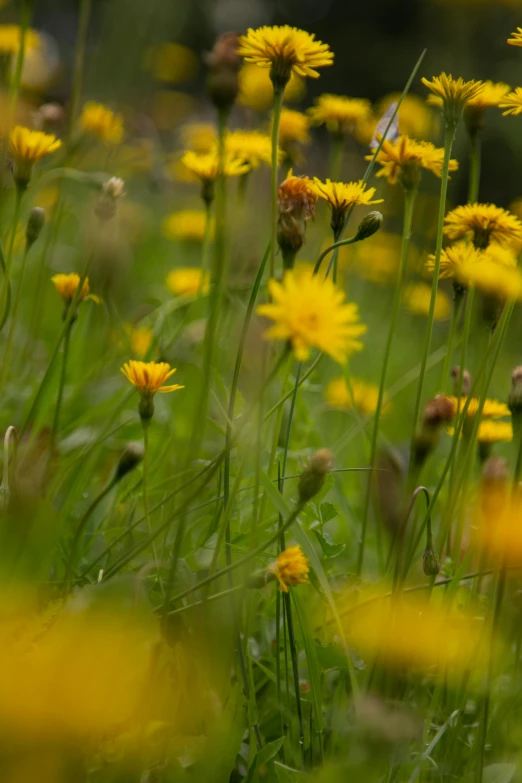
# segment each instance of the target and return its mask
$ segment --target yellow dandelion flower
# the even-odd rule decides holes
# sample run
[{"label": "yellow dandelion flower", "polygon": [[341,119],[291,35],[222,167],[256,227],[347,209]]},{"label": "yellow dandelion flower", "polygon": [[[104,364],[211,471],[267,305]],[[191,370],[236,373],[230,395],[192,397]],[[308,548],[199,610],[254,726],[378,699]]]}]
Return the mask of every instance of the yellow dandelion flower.
[{"label": "yellow dandelion flower", "polygon": [[[210,154],[200,155],[191,150],[185,152],[181,159],[182,164],[191,172],[203,181],[214,181],[218,175],[219,163],[217,152],[213,151]],[[225,156],[223,172],[225,177],[238,176],[247,173],[250,169],[250,165],[242,160],[229,155]]]},{"label": "yellow dandelion flower", "polygon": [[[403,294],[403,301],[407,309],[413,314],[427,316],[429,312],[431,297],[431,286],[421,282],[417,283],[413,283],[405,287]],[[451,304],[447,295],[441,291],[437,291],[434,314],[435,320],[445,320],[451,315]]]},{"label": "yellow dandelion flower", "polygon": [[274,575],[278,582],[280,590],[284,592],[288,592],[290,587],[308,583],[308,574],[310,570],[308,561],[300,546],[296,545],[287,548],[279,554],[277,558],[267,569],[269,573]]},{"label": "yellow dandelion flower", "polygon": [[176,384],[164,386],[165,381],[169,378],[176,372],[176,368],[171,368],[169,364],[165,362],[147,362],[131,360],[123,365],[121,372],[138,391],[141,395],[150,396],[156,393],[169,393],[185,387]]},{"label": "yellow dandelion flower", "polygon": [[464,285],[476,287],[481,293],[492,296],[501,300],[522,300],[522,271],[516,267],[505,266],[486,259],[478,263],[466,263],[461,266],[459,276]]},{"label": "yellow dandelion flower", "polygon": [[483,89],[482,81],[464,81],[461,77],[454,79],[452,75],[443,72],[438,76],[433,77],[431,81],[424,77],[420,80],[432,93],[442,99],[442,110],[446,124],[453,126],[458,124],[464,108],[469,101],[478,96]]},{"label": "yellow dandelion flower", "polygon": [[522,46],[522,28],[517,27],[516,31],[512,33],[512,38],[507,39],[507,43],[514,46]]},{"label": "yellow dandelion flower", "polygon": [[315,35],[299,29],[286,25],[284,26],[264,26],[255,30],[249,28],[247,33],[239,38],[238,53],[244,57],[246,61],[264,68],[270,68],[270,77],[273,83],[277,88],[282,89],[288,82],[293,72],[299,76],[317,78],[319,74],[317,68],[332,65],[334,56],[327,45],[315,39]]},{"label": "yellow dandelion flower", "polygon": [[34,131],[22,126],[16,125],[9,135],[9,150],[14,162],[14,179],[22,187],[26,186],[31,176],[33,166],[36,161],[57,150],[62,146],[62,142],[53,135],[38,131]]},{"label": "yellow dandelion flower", "polygon": [[[17,25],[0,25],[0,54],[5,55],[16,55],[20,49],[21,35],[21,28]],[[30,29],[26,30],[25,43],[26,52],[28,52],[39,49],[42,43],[41,38],[37,31]]]},{"label": "yellow dandelion flower", "polygon": [[328,177],[324,183],[316,177],[314,177],[313,186],[318,196],[327,203],[332,212],[331,224],[335,237],[344,224],[347,212],[352,207],[359,205],[370,205],[382,203],[383,199],[374,199],[375,191],[374,187],[369,188],[362,180],[355,182],[346,183],[340,182],[332,182]]},{"label": "yellow dandelion flower", "polygon": [[343,364],[351,353],[363,348],[360,338],[366,331],[366,326],[360,323],[357,304],[353,303],[345,303],[345,294],[333,284],[330,278],[325,279],[318,275],[314,276],[312,268],[304,266],[302,269],[287,271],[281,283],[271,278],[269,282],[269,291],[272,299],[271,303],[258,306],[257,312],[276,323],[265,333],[265,339],[290,341],[296,358],[300,361],[304,361],[309,357],[311,348],[316,347],[328,354],[336,361]]},{"label": "yellow dandelion flower", "polygon": [[280,116],[279,137],[279,144],[284,151],[291,145],[296,143],[307,144],[310,142],[310,132],[309,134],[310,121],[307,115],[298,111],[283,108]]},{"label": "yellow dandelion flower", "polygon": [[344,134],[348,133],[355,134],[358,130],[369,118],[371,114],[371,103],[367,99],[353,98],[346,96],[330,94],[324,94],[315,99],[315,105],[307,110],[313,125],[325,125],[329,131],[335,134]]},{"label": "yellow dandelion flower", "polygon": [[[472,245],[465,242],[459,242],[442,250],[440,260],[440,266],[439,279],[447,279],[451,278],[460,282],[460,276],[459,272],[462,265],[469,262],[476,263],[482,260],[482,253]],[[426,263],[426,269],[430,272],[434,272],[435,262],[435,254],[430,254]]]},{"label": "yellow dandelion flower", "polygon": [[198,268],[180,268],[169,271],[165,283],[167,288],[174,296],[178,296],[190,298],[199,294],[206,295],[209,290],[209,275]]},{"label": "yellow dandelion flower", "polygon": [[[371,414],[375,412],[377,406],[379,390],[378,386],[357,378],[350,378],[350,383],[353,396],[353,403],[358,411],[364,414]],[[327,386],[325,390],[325,399],[328,404],[335,408],[351,410],[353,408],[351,395],[345,378],[342,376],[331,381]]]},{"label": "yellow dandelion flower", "polygon": [[496,83],[488,80],[483,83],[483,89],[473,98],[468,101],[466,108],[482,109],[481,110],[498,106],[511,90],[510,86],[502,82]]},{"label": "yellow dandelion flower", "polygon": [[146,326],[142,327],[135,327],[130,324],[125,324],[125,330],[129,337],[130,347],[133,354],[141,359],[146,356],[152,344],[153,338],[153,332],[151,328]]},{"label": "yellow dandelion flower", "polygon": [[[169,215],[162,221],[162,233],[166,238],[181,241],[198,242],[202,242],[204,239],[207,221],[206,215],[203,210],[180,210]],[[214,230],[214,221],[212,218],[210,226],[210,237],[212,238]]]},{"label": "yellow dandelion flower", "polygon": [[182,127],[180,133],[181,138],[184,148],[193,150],[196,154],[207,154],[213,149],[217,141],[217,130],[215,125],[208,123],[190,123]]},{"label": "yellow dandelion flower", "polygon": [[124,128],[122,115],[113,111],[104,105],[95,102],[89,101],[84,106],[79,119],[79,126],[82,131],[97,137],[102,141],[109,144],[119,144],[123,138]]},{"label": "yellow dandelion flower", "polygon": [[472,518],[475,543],[487,558],[504,566],[519,563],[522,556],[522,508],[520,487],[514,493],[505,477],[485,475],[482,480],[479,493]]},{"label": "yellow dandelion flower", "polygon": [[[506,404],[494,399],[485,399],[481,417],[483,419],[496,419],[510,416],[510,410]],[[479,399],[472,397],[470,400],[466,415],[470,418],[474,418],[478,412],[479,406]],[[456,396],[449,396],[448,398],[453,406],[456,415],[457,410],[458,400]],[[467,400],[467,396],[461,396],[460,401],[459,410],[462,411]]]},{"label": "yellow dandelion flower", "polygon": [[477,437],[478,442],[484,444],[494,444],[500,442],[510,442],[513,438],[513,430],[511,422],[496,421],[489,419],[480,422]]},{"label": "yellow dandelion flower", "polygon": [[[246,63],[239,72],[239,93],[237,102],[242,105],[247,106],[259,112],[269,109],[273,102],[273,86],[268,71],[255,65]],[[303,97],[305,90],[305,81],[293,72],[284,92],[284,100],[288,102],[297,102]],[[194,146],[190,144],[186,146]]]},{"label": "yellow dandelion flower", "polygon": [[[251,168],[258,168],[261,162],[271,166],[271,137],[267,134],[257,130],[238,130],[227,133],[225,140],[225,148],[226,152],[232,159],[236,159],[246,164]],[[278,151],[278,163],[284,158],[284,153],[280,148]]]},{"label": "yellow dandelion flower", "polygon": [[484,249],[492,241],[503,243],[522,239],[522,223],[513,215],[506,210],[491,204],[480,204],[476,203],[458,206],[447,214],[444,220],[445,224],[444,232],[449,239],[454,240],[465,238],[470,238],[478,249]]},{"label": "yellow dandelion flower", "polygon": [[[381,166],[378,177],[385,176],[390,184],[395,184],[399,179],[405,187],[410,188],[417,186],[421,168],[432,171],[439,179],[442,175],[444,152],[443,148],[436,148],[431,142],[414,140],[405,135],[401,135],[394,141],[389,141],[385,139],[376,159]],[[449,165],[449,170],[455,172],[458,168],[458,161],[451,159]],[[368,155],[365,160],[371,160],[374,155]]]},{"label": "yellow dandelion flower", "polygon": [[501,109],[506,109],[503,112],[503,116],[511,115],[516,116],[522,113],[522,87],[516,87],[513,91],[504,96],[502,102],[498,104]]},{"label": "yellow dandelion flower", "polygon": [[[64,302],[66,306],[69,306],[73,300],[81,279],[79,275],[75,273],[57,274],[50,278],[58,293]],[[90,293],[89,279],[85,278],[77,301],[79,303],[85,300],[92,300],[98,303],[101,301],[96,295]]]}]

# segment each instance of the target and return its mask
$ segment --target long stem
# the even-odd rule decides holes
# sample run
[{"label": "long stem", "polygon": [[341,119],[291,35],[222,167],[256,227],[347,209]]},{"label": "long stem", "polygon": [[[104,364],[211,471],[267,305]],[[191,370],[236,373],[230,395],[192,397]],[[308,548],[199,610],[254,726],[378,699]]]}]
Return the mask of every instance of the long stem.
[{"label": "long stem", "polygon": [[71,321],[65,333],[62,361],[62,365],[59,382],[58,390],[50,441],[50,450],[53,454],[59,427],[59,422],[65,384],[69,349],[73,321]]},{"label": "long stem", "polygon": [[271,240],[270,263],[270,276],[274,278],[275,270],[276,235],[277,219],[277,199],[278,177],[278,161],[279,129],[284,89],[274,86],[273,116],[271,142],[272,147],[271,152]]},{"label": "long stem", "polygon": [[10,232],[9,241],[5,263],[5,278],[4,283],[5,295],[4,310],[0,320],[0,332],[3,328],[8,318],[11,301],[10,290],[11,282],[10,277],[15,241],[20,215],[23,192],[23,188],[17,187],[15,193],[15,202]]},{"label": "long stem", "polygon": [[79,105],[83,84],[85,57],[91,14],[92,0],[81,0],[80,10],[79,14],[75,52],[75,59],[69,113],[69,121],[67,137],[70,145],[78,112]]},{"label": "long stem", "polygon": [[372,469],[375,467],[380,419],[383,405],[387,371],[401,300],[403,287],[406,275],[408,252],[416,190],[404,189],[404,195],[405,201],[404,206],[403,229],[401,248],[401,255],[397,283],[394,296],[380,378],[378,398],[374,417],[370,451],[370,459],[369,464],[370,470],[367,484],[357,564],[357,574],[360,575],[363,567],[371,493]]},{"label": "long stem", "polygon": [[[152,528],[150,518],[149,506],[148,489],[149,452],[149,434],[150,420],[142,418],[142,425],[144,446],[143,463],[142,490],[142,495],[145,519],[148,533],[152,534]],[[157,554],[155,542],[153,540],[152,548],[156,570],[159,578],[159,562]]]},{"label": "long stem", "polygon": [[468,203],[472,204],[478,202],[481,165],[481,138],[480,129],[469,135],[470,145],[469,157],[470,165],[468,196]]},{"label": "long stem", "polygon": [[208,273],[210,244],[212,221],[212,204],[205,202],[205,222],[204,233],[201,257],[201,270],[202,274],[201,277],[202,283],[200,286],[199,294],[201,295],[203,288],[204,279]]},{"label": "long stem", "polygon": [[21,80],[26,49],[27,33],[29,28],[32,10],[32,0],[23,0],[20,22],[20,42],[15,65],[14,73],[9,92],[9,111],[7,127],[10,131],[14,118],[21,84]]},{"label": "long stem", "polygon": [[332,181],[339,181],[340,177],[342,163],[344,143],[345,138],[344,133],[339,131],[332,134],[331,141],[329,171],[329,176]]},{"label": "long stem", "polygon": [[449,174],[449,166],[453,141],[455,136],[456,126],[452,125],[446,125],[444,149],[444,155],[442,171],[436,244],[431,297],[425,334],[425,338],[414,411],[412,435],[412,447],[419,419],[427,361],[430,349],[434,322],[435,306],[438,285],[443,237],[443,230]]},{"label": "long stem", "polygon": [[0,372],[0,388],[1,390],[5,378],[10,359],[14,334],[16,328],[17,316],[20,303],[24,280],[29,247],[26,242],[20,274],[20,277],[14,301],[10,326],[4,355],[3,366]]},{"label": "long stem", "polygon": [[445,392],[447,386],[449,370],[452,359],[454,342],[461,310],[464,293],[460,287],[454,287],[454,297],[451,324],[446,347],[446,351],[442,367],[439,386],[440,392]]},{"label": "long stem", "polygon": [[291,601],[289,593],[287,591],[283,596],[286,612],[286,620],[291,658],[294,687],[296,698],[296,704],[299,729],[299,743],[301,747],[303,766],[305,766],[305,761],[306,757],[305,753],[304,732],[302,709],[300,694],[299,673],[298,667],[297,650],[295,638],[293,619],[291,611]]}]

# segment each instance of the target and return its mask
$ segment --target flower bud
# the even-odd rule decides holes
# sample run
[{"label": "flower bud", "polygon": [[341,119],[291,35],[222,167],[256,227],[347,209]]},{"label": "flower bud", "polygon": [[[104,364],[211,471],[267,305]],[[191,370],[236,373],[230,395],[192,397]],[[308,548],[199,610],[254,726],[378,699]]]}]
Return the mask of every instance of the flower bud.
[{"label": "flower bud", "polygon": [[440,560],[438,555],[431,545],[430,547],[427,547],[423,554],[423,571],[426,576],[437,576],[440,571]]},{"label": "flower bud", "polygon": [[451,371],[451,377],[453,378],[454,386],[454,395],[459,396],[459,385],[460,387],[460,394],[463,396],[467,396],[471,389],[471,374],[465,369],[462,371],[462,382],[460,379],[461,373],[461,369],[459,366],[455,366]]},{"label": "flower bud", "polygon": [[360,221],[355,238],[358,241],[363,240],[371,236],[378,231],[379,231],[383,224],[384,218],[381,212],[375,210],[370,212]]},{"label": "flower bud", "polygon": [[117,202],[124,194],[124,188],[125,184],[123,179],[116,177],[110,177],[101,187],[101,192],[94,209],[96,215],[101,221],[106,221],[114,217],[116,212]]},{"label": "flower bud", "polygon": [[211,53],[207,55],[205,59],[209,70],[207,81],[207,90],[210,98],[218,110],[227,111],[231,108],[237,97],[239,90],[239,71],[241,67],[241,58],[237,52],[239,32],[229,32],[218,37]]},{"label": "flower bud", "polygon": [[329,450],[325,449],[320,449],[310,457],[308,465],[300,476],[298,485],[299,497],[299,503],[304,504],[320,492],[323,486],[327,475],[332,469],[333,456]]},{"label": "flower bud", "polygon": [[142,445],[137,442],[130,442],[125,448],[117,465],[114,478],[115,482],[119,481],[136,467],[138,466],[143,459],[144,455],[144,450]]},{"label": "flower bud", "polygon": [[420,429],[415,435],[412,459],[417,467],[422,466],[429,454],[434,451],[438,445],[440,438],[440,429],[443,424],[451,422],[454,416],[454,406],[450,399],[444,395],[440,395],[430,400],[426,404]]},{"label": "flower bud", "polygon": [[45,211],[39,207],[33,207],[30,211],[26,227],[26,244],[27,248],[31,247],[33,243],[37,240],[43,228],[45,221]]}]

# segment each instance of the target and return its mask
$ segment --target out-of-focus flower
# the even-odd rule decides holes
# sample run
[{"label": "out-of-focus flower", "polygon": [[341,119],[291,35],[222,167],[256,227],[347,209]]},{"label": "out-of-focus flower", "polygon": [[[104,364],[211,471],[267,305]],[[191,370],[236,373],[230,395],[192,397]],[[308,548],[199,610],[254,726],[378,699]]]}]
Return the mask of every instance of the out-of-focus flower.
[{"label": "out-of-focus flower", "polygon": [[140,359],[143,359],[148,353],[153,341],[153,332],[151,328],[146,326],[142,327],[137,327],[130,324],[125,325],[125,330],[129,337],[131,352]]},{"label": "out-of-focus flower", "polygon": [[368,120],[371,114],[371,103],[367,99],[353,98],[340,95],[324,94],[315,99],[315,105],[307,110],[313,125],[325,125],[329,131],[335,134],[357,134],[360,129]]},{"label": "out-of-focus flower", "polygon": [[513,428],[511,422],[497,421],[487,419],[480,422],[477,435],[477,439],[479,443],[492,444],[499,442],[508,442],[512,440],[513,436]]},{"label": "out-of-focus flower", "polygon": [[189,123],[182,127],[180,133],[181,139],[185,148],[193,150],[196,154],[205,154],[210,152],[214,147],[217,140],[217,131],[215,125],[208,123]]},{"label": "out-of-focus flower", "polygon": [[243,56],[247,62],[254,63],[261,67],[270,69],[270,77],[274,85],[281,89],[289,82],[292,72],[299,76],[316,78],[320,75],[316,69],[327,66],[332,65],[334,56],[327,45],[315,39],[315,35],[288,25],[282,26],[266,26],[256,29],[249,28],[246,34],[239,38],[239,54]]},{"label": "out-of-focus flower", "polygon": [[[268,71],[255,65],[246,63],[239,73],[239,88],[238,103],[249,107],[259,112],[269,109],[273,102],[273,86]],[[305,81],[293,72],[284,92],[284,100],[288,102],[297,102],[303,97],[305,90]]]},{"label": "out-of-focus flower", "polygon": [[328,404],[335,408],[352,410],[354,405],[357,410],[364,414],[370,414],[375,412],[377,406],[379,390],[378,386],[368,383],[360,378],[350,378],[351,395],[345,378],[342,376],[329,382],[325,390],[325,399]]},{"label": "out-of-focus flower", "polygon": [[486,295],[490,295],[501,300],[520,300],[522,296],[522,273],[519,268],[502,265],[486,259],[478,263],[470,262],[462,264],[459,271],[459,278],[465,286],[473,286]]},{"label": "out-of-focus flower", "polygon": [[522,28],[517,27],[516,31],[511,34],[512,36],[511,38],[507,39],[507,43],[514,46],[522,46]]},{"label": "out-of-focus flower", "polygon": [[452,75],[443,72],[438,76],[433,77],[431,81],[424,77],[420,80],[433,94],[442,100],[442,111],[446,124],[452,126],[456,126],[460,119],[463,111],[467,103],[478,96],[483,89],[483,82],[473,80],[465,82],[461,77],[454,79]]},{"label": "out-of-focus flower", "polygon": [[308,561],[299,545],[288,547],[278,555],[277,559],[267,567],[267,572],[275,577],[278,582],[280,590],[284,592],[288,592],[290,587],[293,587],[299,584],[305,584],[309,582],[308,575],[310,570]]},{"label": "out-of-focus flower", "polygon": [[505,95],[500,103],[498,104],[501,109],[506,109],[503,112],[503,116],[512,115],[516,116],[522,113],[522,87],[517,87],[512,91]]},{"label": "out-of-focus flower", "polygon": [[370,243],[362,242],[354,246],[352,253],[352,247],[340,248],[339,259],[340,268],[347,266],[364,279],[380,284],[390,282],[396,278],[400,251],[401,240],[399,236],[384,232],[379,232]]},{"label": "out-of-focus flower", "polygon": [[483,110],[494,107],[499,106],[511,89],[509,85],[501,82],[497,83],[488,80],[483,83],[483,89],[473,98],[468,101],[466,107],[466,111],[471,109],[484,111]]},{"label": "out-of-focus flower", "polygon": [[351,353],[362,349],[361,337],[366,331],[366,326],[360,323],[357,304],[353,303],[345,303],[345,293],[336,287],[330,278],[324,278],[320,275],[314,275],[311,266],[285,272],[282,283],[270,278],[269,291],[273,302],[258,306],[257,312],[275,323],[265,334],[265,339],[289,341],[296,357],[299,361],[306,361],[312,348],[316,347],[328,354],[337,362],[344,364]]},{"label": "out-of-focus flower", "polygon": [[[485,399],[481,416],[482,419],[496,419],[510,416],[510,410],[506,404],[494,399]],[[468,418],[473,418],[477,415],[479,407],[479,399],[471,397],[466,414]],[[457,397],[450,397],[448,398],[453,406],[456,415],[457,408],[462,411],[467,400],[467,396],[462,396],[459,403]]]},{"label": "out-of-focus flower", "polygon": [[204,295],[208,294],[210,281],[208,273],[204,272],[198,268],[178,268],[170,271],[167,276],[165,285],[171,293],[176,296],[187,297],[193,297],[199,294]]},{"label": "out-of-focus flower", "polygon": [[110,109],[102,104],[91,101],[88,101],[84,106],[78,122],[82,132],[92,135],[104,142],[108,144],[118,144],[122,141],[124,132],[123,118],[121,114],[114,112]]},{"label": "out-of-focus flower", "polygon": [[[185,152],[181,158],[181,164],[192,174],[201,180],[202,188],[201,197],[208,206],[213,201],[214,195],[214,184],[219,172],[219,156],[215,150],[203,155],[199,155],[195,152],[190,150]],[[226,177],[238,176],[245,174],[251,169],[250,165],[242,159],[234,157],[228,153],[224,155],[222,175]]]},{"label": "out-of-focus flower", "polygon": [[[51,279],[58,293],[64,302],[66,306],[70,305],[73,300],[81,279],[79,275],[75,273],[67,274],[55,274]],[[85,278],[77,301],[79,303],[85,300],[92,300],[98,303],[101,301],[96,295],[90,293],[89,279]]]},{"label": "out-of-focus flower", "polygon": [[[227,154],[232,158],[247,164],[252,169],[260,167],[261,162],[271,166],[271,139],[269,135],[257,130],[236,130],[227,134],[225,138],[225,149]],[[278,160],[280,163],[284,156],[284,152],[280,149],[278,151]]]},{"label": "out-of-focus flower", "polygon": [[[442,174],[444,152],[443,148],[436,148],[431,142],[414,140],[405,135],[401,135],[398,139],[392,142],[385,139],[377,156],[376,161],[382,166],[376,176],[387,178],[389,183],[394,185],[399,179],[405,188],[414,188],[418,183],[421,169],[427,169],[440,178]],[[459,163],[453,159],[449,163],[449,171],[456,171]],[[368,155],[365,160],[371,160],[374,155]]]},{"label": "out-of-focus flower", "polygon": [[279,137],[279,143],[282,149],[286,151],[288,145],[298,143],[307,145],[310,141],[310,135],[309,131],[310,123],[308,116],[301,112],[283,108],[280,116]]},{"label": "out-of-focus flower", "polygon": [[[0,25],[0,54],[5,55],[16,55],[20,49],[21,35],[21,29],[19,25]],[[25,43],[26,51],[38,49],[41,45],[41,39],[39,33],[31,28],[26,31]]]},{"label": "out-of-focus flower", "polygon": [[447,214],[444,220],[444,233],[449,239],[454,240],[465,238],[471,239],[476,248],[483,249],[492,241],[504,244],[522,240],[522,223],[513,215],[506,210],[491,204],[482,204],[477,203],[458,206]]},{"label": "out-of-focus flower", "polygon": [[[206,213],[202,210],[180,210],[169,215],[162,221],[162,233],[166,238],[181,241],[197,242],[198,243],[204,240],[207,221]],[[214,231],[214,219],[211,217],[210,230],[210,238],[212,238]]]},{"label": "out-of-focus flower", "polygon": [[53,135],[44,133],[40,131],[33,131],[28,128],[17,125],[12,130],[9,137],[9,150],[14,162],[14,171],[13,175],[16,182],[20,187],[26,187],[30,179],[34,163],[49,154],[57,150],[62,146],[62,142]]},{"label": "out-of-focus flower", "polygon": [[327,203],[332,213],[331,224],[335,237],[344,224],[348,210],[357,205],[370,205],[382,203],[383,199],[374,199],[375,191],[374,187],[369,188],[362,180],[355,182],[346,183],[340,182],[332,182],[329,178],[324,182],[315,177],[313,181],[313,186],[318,196]]},{"label": "out-of-focus flower", "polygon": [[163,130],[170,130],[175,126],[184,121],[193,113],[196,107],[196,102],[192,96],[180,91],[174,90],[158,90],[150,96],[150,113],[153,120],[158,129]]},{"label": "out-of-focus flower", "polygon": [[[443,279],[452,278],[460,282],[460,270],[463,264],[470,263],[479,263],[482,259],[482,253],[471,244],[464,242],[459,242],[446,248],[441,251],[440,264],[439,279]],[[434,272],[435,262],[435,254],[430,254],[426,263],[426,269],[430,272]]]},{"label": "out-of-focus flower", "polygon": [[473,529],[476,545],[487,559],[502,566],[519,563],[522,556],[522,506],[519,488],[512,492],[503,463],[499,458],[492,457],[484,466],[482,482],[480,488],[479,501],[475,506],[473,518]]},{"label": "out-of-focus flower", "polygon": [[158,80],[171,83],[178,83],[190,81],[196,75],[198,67],[198,59],[192,50],[185,46],[170,42],[165,42],[148,49],[145,54],[144,63],[145,68]]},{"label": "out-of-focus flower", "polygon": [[[428,316],[431,298],[431,286],[419,281],[418,283],[412,283],[406,286],[403,293],[403,300],[404,304],[409,311],[416,315]],[[451,304],[447,295],[441,291],[437,291],[435,303],[434,316],[435,320],[445,320],[451,315]]]}]

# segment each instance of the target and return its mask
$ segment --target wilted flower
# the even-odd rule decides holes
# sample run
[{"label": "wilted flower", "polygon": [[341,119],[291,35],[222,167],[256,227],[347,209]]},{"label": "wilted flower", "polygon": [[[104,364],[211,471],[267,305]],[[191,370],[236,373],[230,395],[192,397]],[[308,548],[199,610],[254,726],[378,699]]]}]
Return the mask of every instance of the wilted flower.
[{"label": "wilted flower", "polygon": [[279,216],[277,227],[277,238],[282,254],[285,269],[291,269],[294,264],[296,254],[303,245],[305,237],[306,222],[313,217],[317,195],[310,180],[306,177],[295,177],[290,169],[288,176],[280,185],[278,191]]}]

